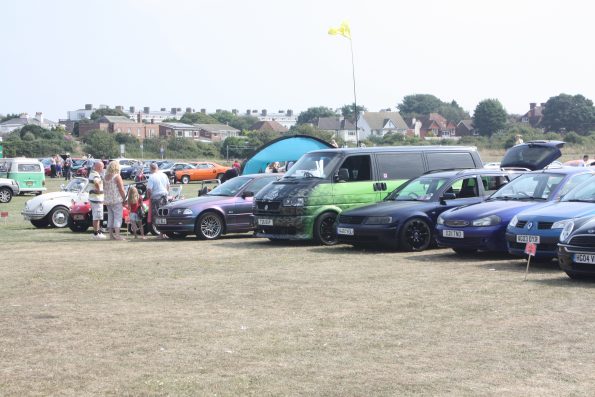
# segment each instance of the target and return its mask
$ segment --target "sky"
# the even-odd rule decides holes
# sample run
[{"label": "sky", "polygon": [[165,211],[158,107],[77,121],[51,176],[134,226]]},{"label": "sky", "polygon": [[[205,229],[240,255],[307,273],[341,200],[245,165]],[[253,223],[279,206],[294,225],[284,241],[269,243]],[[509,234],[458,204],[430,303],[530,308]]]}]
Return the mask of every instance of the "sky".
[{"label": "sky", "polygon": [[354,57],[357,102],[371,111],[396,107],[407,94],[432,94],[445,101],[455,100],[471,114],[481,99],[498,98],[509,113],[525,114],[531,102],[541,103],[561,93],[580,94],[595,100],[595,51],[592,47],[594,2],[578,0],[393,0],[341,1],[198,0],[4,0],[0,28],[0,114],[42,111],[51,120],[67,118],[67,111],[82,108],[85,103],[158,108],[230,109],[268,109],[269,113],[288,108],[298,112],[315,105],[337,108],[354,101],[350,40],[326,32],[346,19],[351,28]]}]

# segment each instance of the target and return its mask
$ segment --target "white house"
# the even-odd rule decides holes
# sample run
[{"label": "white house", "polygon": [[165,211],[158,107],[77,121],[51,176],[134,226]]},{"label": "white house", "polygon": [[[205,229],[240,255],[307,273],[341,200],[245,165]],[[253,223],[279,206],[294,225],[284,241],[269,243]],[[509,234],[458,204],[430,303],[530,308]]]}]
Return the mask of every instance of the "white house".
[{"label": "white house", "polygon": [[363,112],[359,114],[358,121],[359,139],[362,140],[366,139],[371,136],[381,137],[388,133],[399,133],[406,134],[408,127],[406,123],[398,112],[380,111],[382,112]]},{"label": "white house", "polygon": [[48,129],[54,128],[59,126],[59,123],[49,120],[44,118],[42,112],[37,112],[35,117],[31,117],[26,113],[21,114],[18,118],[14,118],[0,123],[0,134],[7,134],[13,131],[21,128],[27,125],[36,125]]}]

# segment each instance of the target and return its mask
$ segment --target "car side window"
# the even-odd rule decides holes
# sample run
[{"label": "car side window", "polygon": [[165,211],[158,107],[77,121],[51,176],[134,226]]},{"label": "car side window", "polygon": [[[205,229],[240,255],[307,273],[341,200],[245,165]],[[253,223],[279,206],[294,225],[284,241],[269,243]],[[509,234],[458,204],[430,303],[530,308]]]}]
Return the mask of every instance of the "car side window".
[{"label": "car side window", "polygon": [[399,153],[385,153],[377,154],[377,162],[379,175],[379,179],[409,179],[416,178],[424,172],[423,158],[421,152],[416,153],[401,152]]},{"label": "car side window", "polygon": [[[345,182],[362,181],[368,181],[372,179],[371,166],[371,160],[369,155],[359,155],[355,156],[351,156],[345,159],[343,163],[339,168],[339,173],[340,177],[344,175],[346,179]],[[346,172],[340,170],[346,170]]]},{"label": "car side window", "polygon": [[39,172],[41,171],[41,167],[37,164],[18,164],[18,166],[17,168],[19,172]]},{"label": "car side window", "polygon": [[477,167],[470,152],[463,152],[459,153],[441,152],[437,153],[427,152],[426,156],[429,170],[450,169],[460,169],[467,168],[472,169]]},{"label": "car side window", "polygon": [[485,175],[481,177],[484,190],[487,195],[489,195],[493,193],[499,189],[503,186],[508,183],[508,178],[503,175]]},{"label": "car side window", "polygon": [[444,193],[454,193],[457,199],[466,198],[479,197],[479,191],[476,178],[474,175],[473,177],[465,178],[455,181]]},{"label": "car side window", "polygon": [[564,195],[574,188],[576,186],[589,179],[594,175],[589,173],[587,174],[582,174],[574,176],[564,185],[560,191],[559,195],[560,197]]}]

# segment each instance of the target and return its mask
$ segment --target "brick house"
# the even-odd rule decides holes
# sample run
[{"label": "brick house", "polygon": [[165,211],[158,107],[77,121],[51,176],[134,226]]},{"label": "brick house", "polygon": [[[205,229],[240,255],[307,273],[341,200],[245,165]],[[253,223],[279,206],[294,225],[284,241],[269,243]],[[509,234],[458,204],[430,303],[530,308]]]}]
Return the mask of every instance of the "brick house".
[{"label": "brick house", "polygon": [[158,125],[152,124],[137,123],[126,117],[120,116],[103,116],[95,122],[89,123],[83,123],[79,124],[79,136],[84,137],[94,130],[100,130],[115,134],[120,133],[128,134],[133,136],[140,140],[144,140],[146,138],[157,137],[159,133]]},{"label": "brick house", "polygon": [[530,108],[528,112],[522,115],[519,121],[523,123],[528,123],[531,127],[536,128],[540,127],[541,122],[543,117],[543,111],[545,108],[546,103],[541,103],[540,106],[537,106],[537,103],[530,103]]},{"label": "brick house", "polygon": [[171,122],[166,123],[161,123],[159,126],[159,136],[166,138],[172,137],[183,138],[200,139],[200,129],[196,126],[183,123]]},{"label": "brick house", "polygon": [[473,120],[471,119],[465,119],[467,120],[462,120],[457,124],[456,131],[456,136],[460,137],[465,136],[477,136],[478,134],[475,129],[473,125]]},{"label": "brick house", "polygon": [[240,130],[225,124],[195,124],[193,125],[199,129],[199,139],[203,140],[207,140],[213,142],[220,142],[224,140],[229,137],[234,137],[239,136]]}]

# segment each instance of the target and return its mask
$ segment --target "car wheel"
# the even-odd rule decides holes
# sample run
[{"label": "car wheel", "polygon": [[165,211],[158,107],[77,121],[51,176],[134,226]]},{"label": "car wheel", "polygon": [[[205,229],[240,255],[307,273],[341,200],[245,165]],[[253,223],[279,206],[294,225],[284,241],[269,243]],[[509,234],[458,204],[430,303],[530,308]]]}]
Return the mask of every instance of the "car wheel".
[{"label": "car wheel", "polygon": [[329,211],[322,214],[318,217],[315,223],[314,232],[314,237],[316,242],[323,245],[333,245],[337,243],[336,225],[337,213]]},{"label": "car wheel", "polygon": [[223,231],[223,221],[220,215],[214,212],[206,212],[201,215],[198,220],[196,227],[196,234],[199,239],[206,240],[212,240],[216,239],[220,237]]},{"label": "car wheel", "polygon": [[187,184],[191,181],[190,180],[189,176],[185,175],[183,176],[182,176],[181,180],[182,184]]},{"label": "car wheel", "polygon": [[49,226],[49,222],[46,215],[46,217],[43,218],[38,220],[30,220],[31,224],[37,228],[44,228]]},{"label": "car wheel", "polygon": [[476,249],[460,248],[453,248],[453,251],[457,254],[462,256],[466,256],[471,255],[477,252],[477,250]]},{"label": "car wheel", "polygon": [[164,234],[168,237],[168,238],[176,240],[184,239],[187,235],[187,233],[181,232],[168,232]]},{"label": "car wheel", "polygon": [[11,201],[13,194],[13,193],[11,189],[7,187],[4,187],[0,188],[0,202],[3,203],[8,203]]},{"label": "car wheel", "polygon": [[71,217],[69,217],[68,220],[68,227],[74,232],[85,232],[90,227],[90,223],[88,222],[83,222],[75,223]]},{"label": "car wheel", "polygon": [[431,228],[425,220],[418,218],[414,218],[407,221],[402,227],[400,241],[400,247],[406,251],[422,251],[428,248],[432,241],[432,235]]},{"label": "car wheel", "polygon": [[49,217],[51,226],[58,228],[63,228],[68,225],[69,211],[65,206],[57,206],[50,212]]}]

